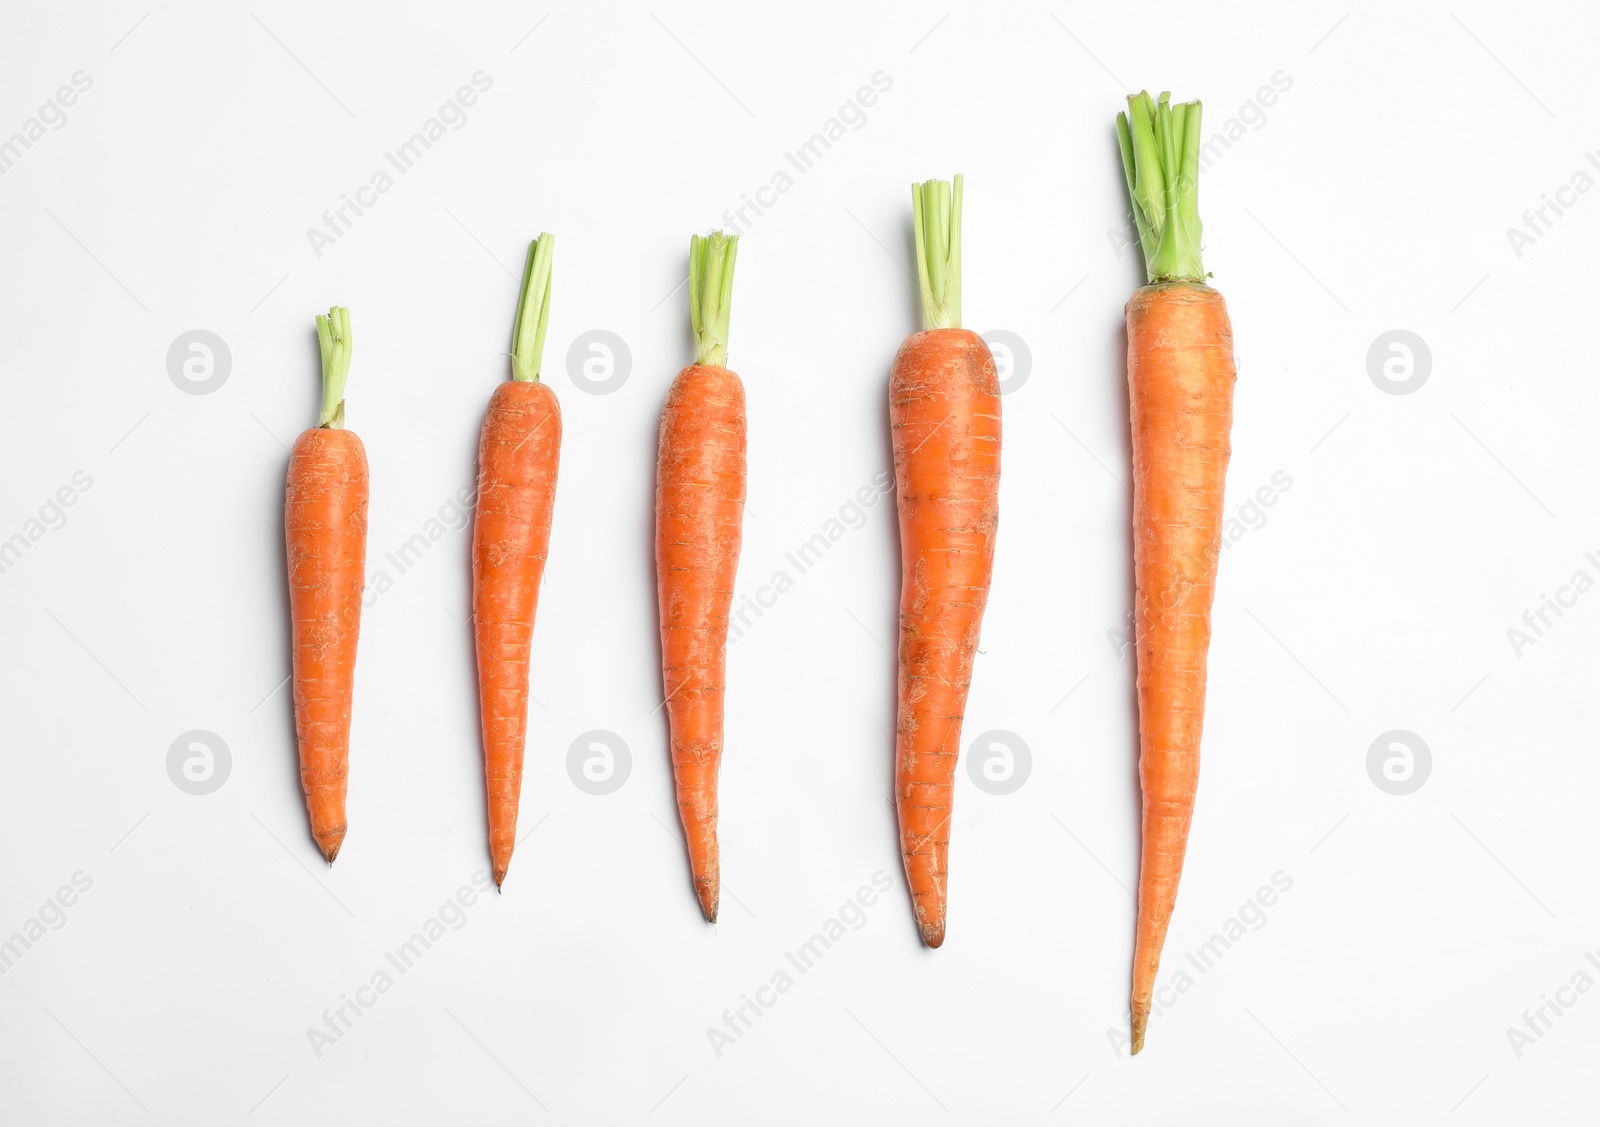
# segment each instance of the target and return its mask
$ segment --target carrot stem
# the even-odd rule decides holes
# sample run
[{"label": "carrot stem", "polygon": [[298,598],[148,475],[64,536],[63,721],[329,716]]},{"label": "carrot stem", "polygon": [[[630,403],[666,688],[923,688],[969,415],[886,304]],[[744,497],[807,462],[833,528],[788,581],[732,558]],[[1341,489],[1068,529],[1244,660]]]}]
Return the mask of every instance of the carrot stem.
[{"label": "carrot stem", "polygon": [[554,236],[548,233],[543,233],[530,243],[524,270],[512,345],[512,370],[514,379],[523,382],[538,382],[549,314]]},{"label": "carrot stem", "polygon": [[321,356],[323,397],[318,427],[330,429],[344,429],[344,392],[350,365],[352,341],[348,308],[332,306],[327,315],[318,315],[316,320]]},{"label": "carrot stem", "polygon": [[959,328],[961,320],[961,222],[963,177],[958,173],[952,181],[931,180],[912,186],[917,265],[925,329]]},{"label": "carrot stem", "polygon": [[696,341],[696,364],[726,368],[732,287],[738,237],[715,231],[709,236],[691,236],[689,290],[691,319]]},{"label": "carrot stem", "polygon": [[1171,105],[1166,91],[1155,100],[1146,92],[1127,97],[1128,111],[1117,116],[1118,137],[1130,199],[1151,284],[1176,281],[1203,282],[1207,275],[1201,261],[1202,228],[1198,208],[1199,160],[1202,106],[1199,101]]}]

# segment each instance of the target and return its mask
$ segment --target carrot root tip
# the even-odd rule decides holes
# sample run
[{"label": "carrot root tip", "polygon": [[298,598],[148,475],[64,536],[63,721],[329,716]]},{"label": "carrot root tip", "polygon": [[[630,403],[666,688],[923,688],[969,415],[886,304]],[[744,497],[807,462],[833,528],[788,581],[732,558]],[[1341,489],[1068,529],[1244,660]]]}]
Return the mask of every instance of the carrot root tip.
[{"label": "carrot root tip", "polygon": [[1136,1011],[1132,1014],[1132,1042],[1131,1053],[1136,1056],[1144,1046],[1145,1037],[1149,1013]]},{"label": "carrot root tip", "polygon": [[346,832],[344,828],[317,836],[316,841],[320,851],[331,868],[340,851]]}]

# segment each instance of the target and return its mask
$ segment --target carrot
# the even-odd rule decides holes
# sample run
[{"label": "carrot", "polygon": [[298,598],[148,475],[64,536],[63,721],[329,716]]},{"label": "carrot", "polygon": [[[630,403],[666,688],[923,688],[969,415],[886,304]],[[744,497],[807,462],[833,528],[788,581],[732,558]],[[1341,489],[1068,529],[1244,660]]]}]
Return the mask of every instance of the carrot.
[{"label": "carrot", "polygon": [[706,921],[716,922],[720,887],[717,780],[723,746],[726,638],[739,552],[746,485],[746,427],[744,390],[738,375],[725,368],[731,292],[738,237],[716,233],[691,239],[689,291],[692,327],[696,338],[696,361],[679,372],[669,390],[660,425],[656,501],[656,554],[664,689],[673,772],[694,887]]},{"label": "carrot", "polygon": [[496,888],[503,884],[514,848],[522,779],[529,694],[530,649],[540,584],[547,556],[562,431],[559,404],[553,391],[538,379],[549,310],[554,236],[544,233],[529,245],[512,345],[512,380],[500,384],[491,397],[481,432],[477,507],[472,546],[473,606],[486,775],[490,855]]},{"label": "carrot", "polygon": [[352,352],[348,309],[336,306],[316,320],[321,351],[323,396],[319,425],[300,434],[291,453],[286,484],[285,523],[291,621],[293,694],[301,774],[313,837],[330,867],[347,832],[346,802],[354,672],[364,578],[369,481],[365,450],[358,436],[344,428],[344,392]]},{"label": "carrot", "polygon": [[1224,481],[1229,456],[1235,369],[1229,318],[1221,294],[1204,284],[1198,197],[1201,103],[1170,105],[1166,92],[1156,102],[1143,93],[1128,98],[1128,112],[1117,117],[1120,148],[1149,280],[1126,304],[1134,501],[1135,619],[1142,803],[1141,859],[1131,1000],[1132,1052],[1143,1047],[1160,955],[1172,916],[1189,834],[1198,776],[1213,598],[1221,545]]},{"label": "carrot", "polygon": [[953,182],[929,181],[913,188],[916,247],[925,330],[908,336],[895,357],[890,382],[890,415],[896,476],[902,562],[895,787],[903,859],[921,939],[928,948],[939,948],[945,936],[948,849],[954,785],[963,716],[991,577],[998,510],[1001,426],[998,382],[991,353],[981,337],[960,327],[960,234],[963,179],[957,174]]}]

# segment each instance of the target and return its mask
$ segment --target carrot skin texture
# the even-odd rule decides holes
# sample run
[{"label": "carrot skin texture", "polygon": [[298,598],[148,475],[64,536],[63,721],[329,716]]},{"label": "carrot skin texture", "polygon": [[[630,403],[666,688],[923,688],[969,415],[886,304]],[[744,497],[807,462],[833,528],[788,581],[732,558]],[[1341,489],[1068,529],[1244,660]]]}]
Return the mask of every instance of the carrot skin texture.
[{"label": "carrot skin texture", "polygon": [[540,585],[547,557],[559,462],[562,422],[557,396],[541,382],[509,381],[498,386],[487,409],[480,439],[478,491],[472,550],[473,609],[486,775],[490,855],[497,888],[504,880],[514,848],[525,752],[531,643]]},{"label": "carrot skin texture", "polygon": [[998,508],[1001,432],[999,389],[992,356],[982,338],[968,330],[949,328],[913,333],[896,354],[890,382],[891,425],[897,486],[902,566],[895,780],[902,853],[915,916],[925,946],[938,948],[945,938],[948,848],[954,785],[965,705],[991,580]]},{"label": "carrot skin texture", "polygon": [[1132,995],[1133,1052],[1142,1048],[1161,952],[1175,904],[1193,810],[1198,777],[1212,606],[1221,544],[1224,493],[1236,375],[1230,322],[1221,293],[1203,284],[1181,282],[1145,286],[1126,305],[1134,490],[1135,616],[1142,803],[1142,841]]},{"label": "carrot skin texture", "polygon": [[291,622],[294,706],[302,781],[313,837],[330,866],[337,855],[347,831],[346,804],[354,672],[362,598],[368,514],[369,474],[364,446],[353,431],[315,427],[300,434],[291,453],[286,488],[285,519]]},{"label": "carrot skin texture", "polygon": [[728,369],[706,365],[689,365],[677,375],[668,394],[660,425],[656,505],[656,553],[664,686],[674,780],[696,894],[706,920],[716,922],[720,887],[717,778],[723,746],[726,639],[741,540],[746,484],[746,422],[744,389],[738,376]]}]

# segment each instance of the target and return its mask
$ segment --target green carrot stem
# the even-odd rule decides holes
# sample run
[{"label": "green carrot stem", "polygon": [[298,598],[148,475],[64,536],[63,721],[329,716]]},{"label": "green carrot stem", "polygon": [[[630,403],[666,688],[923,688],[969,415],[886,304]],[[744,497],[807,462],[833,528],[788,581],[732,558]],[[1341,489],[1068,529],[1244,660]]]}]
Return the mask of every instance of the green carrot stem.
[{"label": "green carrot stem", "polygon": [[961,224],[963,177],[958,173],[952,181],[931,180],[912,186],[917,266],[925,329],[959,328],[961,320]]},{"label": "green carrot stem", "polygon": [[1201,262],[1201,224],[1198,207],[1199,163],[1202,106],[1199,101],[1170,105],[1166,91],[1154,101],[1146,91],[1127,97],[1128,111],[1117,115],[1118,136],[1130,199],[1150,282],[1203,281],[1207,275]]},{"label": "green carrot stem", "polygon": [[530,243],[524,270],[512,345],[512,370],[514,379],[523,382],[538,382],[549,314],[554,236],[544,232]]},{"label": "green carrot stem", "polygon": [[692,328],[696,339],[695,364],[726,367],[732,287],[738,238],[715,230],[710,236],[691,236],[689,290]]},{"label": "green carrot stem", "polygon": [[327,315],[317,315],[316,320],[322,367],[322,406],[318,424],[319,428],[342,429],[344,424],[344,391],[348,376],[351,354],[352,341],[348,308],[332,306]]}]

